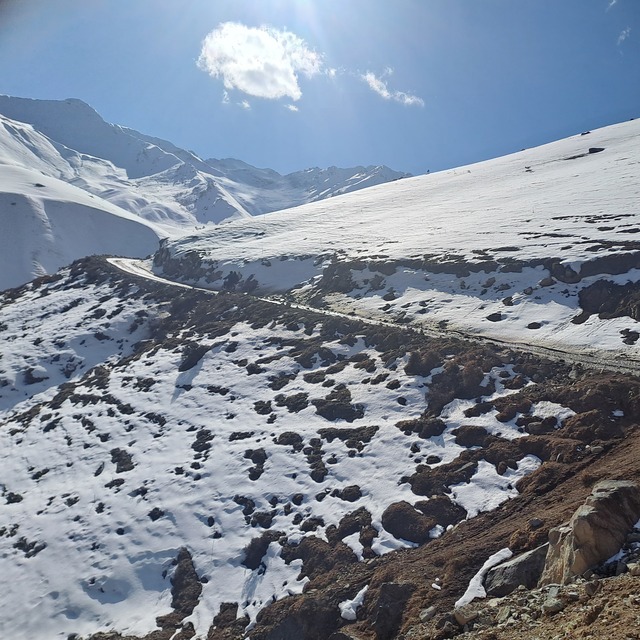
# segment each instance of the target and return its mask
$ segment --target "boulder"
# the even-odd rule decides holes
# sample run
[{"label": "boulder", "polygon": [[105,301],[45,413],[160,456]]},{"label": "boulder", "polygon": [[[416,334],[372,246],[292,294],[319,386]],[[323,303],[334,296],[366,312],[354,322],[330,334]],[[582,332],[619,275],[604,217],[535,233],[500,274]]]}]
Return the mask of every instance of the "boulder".
[{"label": "boulder", "polygon": [[435,495],[426,501],[419,501],[415,503],[414,507],[424,515],[430,518],[435,518],[437,524],[445,528],[450,525],[454,525],[467,517],[467,511],[461,506],[454,502],[446,495]]},{"label": "boulder", "polygon": [[412,505],[405,501],[401,501],[389,505],[382,515],[382,524],[383,528],[394,536],[415,543],[422,544],[430,540],[429,533],[438,523],[435,517],[425,515],[419,511]]},{"label": "boulder", "polygon": [[568,523],[552,529],[549,534],[549,547],[542,576],[540,580],[540,586],[551,584],[566,584],[579,575],[605,561],[619,551],[632,527],[640,518],[640,488],[636,483],[627,481],[602,481],[595,485],[591,494],[586,501],[574,514]]},{"label": "boulder", "polygon": [[508,595],[521,585],[532,590],[537,584],[545,566],[545,561],[549,544],[543,545],[500,564],[489,570],[485,578],[484,587],[488,596],[501,597]]},{"label": "boulder", "polygon": [[454,610],[453,615],[459,625],[463,626],[471,622],[477,618],[479,614],[478,610],[476,606],[471,604],[467,604]]}]

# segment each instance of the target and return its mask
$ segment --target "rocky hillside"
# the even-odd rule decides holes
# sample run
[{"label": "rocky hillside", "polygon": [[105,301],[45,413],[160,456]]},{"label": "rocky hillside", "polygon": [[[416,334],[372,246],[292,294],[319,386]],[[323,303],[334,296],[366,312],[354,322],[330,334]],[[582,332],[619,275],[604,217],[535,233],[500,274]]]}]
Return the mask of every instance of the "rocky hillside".
[{"label": "rocky hillside", "polygon": [[205,638],[341,638],[444,637],[464,631],[451,614],[475,574],[492,555],[508,547],[514,555],[535,548],[582,503],[597,481],[604,478],[640,479],[635,446],[640,385],[634,377],[588,370],[485,344],[466,343],[450,337],[432,338],[410,329],[327,315],[230,292],[216,295],[128,275],[103,259],[91,259],[2,296],[2,338],[13,349],[4,352],[0,367],[0,393],[3,464],[1,537],[3,570],[13,587],[2,595],[1,629],[11,638],[51,637]]}]

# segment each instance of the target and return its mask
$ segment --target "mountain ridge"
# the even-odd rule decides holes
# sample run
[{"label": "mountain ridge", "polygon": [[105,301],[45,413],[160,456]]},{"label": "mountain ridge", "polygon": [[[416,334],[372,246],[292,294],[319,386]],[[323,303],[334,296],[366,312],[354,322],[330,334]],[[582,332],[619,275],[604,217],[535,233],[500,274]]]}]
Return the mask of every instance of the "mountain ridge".
[{"label": "mountain ridge", "polygon": [[[238,218],[244,218],[400,178],[406,175],[383,167],[300,171],[284,177],[272,170],[258,169],[240,161],[206,161],[168,141],[140,133],[132,129],[104,121],[95,110],[81,100],[40,100],[0,96],[0,173],[15,164],[39,172],[88,192],[95,200],[94,206],[112,213],[114,204],[120,212],[136,215],[142,226],[155,229],[159,238]],[[59,237],[67,247],[56,249],[60,261],[49,261],[46,271],[54,270],[96,248],[95,243],[83,250],[80,245],[68,254],[72,239]],[[43,266],[31,268],[27,263],[20,270],[12,268],[12,278],[0,277],[0,288],[18,285],[42,273]],[[4,228],[24,224],[19,220],[13,221],[18,209],[4,209],[0,214],[0,223]],[[150,251],[131,253],[131,245],[124,242],[121,248],[111,243],[109,252],[143,258]],[[0,186],[8,193],[17,191],[7,175],[0,177]],[[37,213],[27,206],[25,216],[33,218]],[[76,216],[76,224],[82,227],[83,219]],[[31,243],[38,244],[39,240],[32,237]]]}]

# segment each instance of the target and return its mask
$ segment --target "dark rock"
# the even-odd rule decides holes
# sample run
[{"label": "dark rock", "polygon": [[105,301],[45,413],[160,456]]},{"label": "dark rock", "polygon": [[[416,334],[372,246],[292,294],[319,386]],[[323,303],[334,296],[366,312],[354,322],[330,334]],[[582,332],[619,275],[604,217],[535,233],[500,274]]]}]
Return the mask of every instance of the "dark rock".
[{"label": "dark rock", "polygon": [[470,425],[464,425],[451,432],[455,437],[456,444],[466,447],[484,446],[488,436],[486,429],[480,426]]},{"label": "dark rock", "polygon": [[112,463],[116,464],[116,473],[121,473],[133,470],[134,466],[131,454],[122,449],[115,448],[110,451],[112,460]]},{"label": "dark rock", "polygon": [[309,517],[301,523],[300,527],[301,531],[305,532],[309,532],[316,531],[320,527],[324,526],[324,519],[321,517]]},{"label": "dark rock", "polygon": [[331,544],[314,536],[307,536],[297,545],[284,544],[281,555],[287,564],[299,558],[304,562],[300,577],[308,576],[311,580],[318,576],[325,575],[335,567],[340,566],[346,567],[350,564],[356,563],[357,559],[352,550],[342,542]]},{"label": "dark rock", "polygon": [[435,517],[430,517],[426,516],[404,500],[388,506],[383,513],[382,518],[382,524],[383,528],[395,537],[416,543],[422,544],[430,540],[429,533],[438,523]]},{"label": "dark rock", "polygon": [[549,433],[553,431],[556,428],[547,424],[545,425],[543,421],[535,420],[527,423],[525,427],[526,432],[532,435],[541,435]]},{"label": "dark rock", "polygon": [[229,442],[236,441],[246,439],[253,437],[253,436],[255,432],[253,431],[249,431],[251,432],[232,432],[229,437]]},{"label": "dark rock", "polygon": [[266,531],[259,537],[253,538],[244,550],[245,556],[241,564],[251,570],[255,570],[259,568],[270,544],[280,539],[284,534],[279,531]]},{"label": "dark rock", "polygon": [[360,451],[364,448],[364,444],[369,443],[380,428],[377,426],[367,426],[365,427],[348,428],[340,427],[332,427],[322,428],[317,431],[320,437],[330,442],[337,438],[345,443],[347,447]]},{"label": "dark rock", "polygon": [[328,527],[326,533],[328,541],[333,543],[355,533],[362,531],[371,525],[371,515],[366,508],[362,507],[342,517],[337,527],[333,526]]},{"label": "dark rock", "polygon": [[224,630],[228,630],[232,637],[242,637],[244,634],[244,630],[249,623],[249,619],[247,615],[238,617],[238,603],[222,603],[218,613],[213,620],[213,626],[218,629]]},{"label": "dark rock", "polygon": [[199,453],[205,452],[211,448],[210,441],[215,437],[210,430],[202,428],[197,432],[195,442],[191,446],[192,449]]},{"label": "dark rock", "polygon": [[250,516],[254,512],[255,508],[255,502],[250,498],[240,495],[236,495],[233,499],[235,503],[243,507],[243,515]]},{"label": "dark rock", "polygon": [[400,625],[406,604],[415,589],[414,585],[407,583],[402,583],[386,582],[380,586],[377,597],[370,607],[371,611],[370,618],[372,621],[371,625],[376,635],[376,640],[384,640],[395,637]]},{"label": "dark rock", "polygon": [[[636,283],[628,283],[623,286],[607,280],[599,280],[586,287],[581,289],[578,295],[579,304],[587,317],[591,314],[597,314],[604,319],[627,316],[635,320],[640,320],[640,286]],[[634,266],[639,262],[640,258],[633,254],[633,259],[622,260],[625,254],[620,257],[625,267],[631,261]],[[618,268],[614,266],[609,272],[618,272]]]},{"label": "dark rock", "polygon": [[161,509],[157,507],[154,507],[148,514],[149,518],[153,521],[155,521],[164,515],[165,512]]},{"label": "dark rock", "polygon": [[183,372],[189,370],[196,366],[203,356],[209,351],[210,347],[193,343],[187,343],[183,349],[183,357],[182,361],[178,367],[179,372]]},{"label": "dark rock", "polygon": [[191,555],[187,549],[183,547],[180,550],[177,557],[177,563],[174,575],[171,580],[172,586],[172,608],[183,617],[190,616],[198,602],[202,590],[202,586],[194,567]]},{"label": "dark rock", "polygon": [[256,401],[254,404],[254,410],[260,415],[267,415],[272,412],[271,401]]},{"label": "dark rock", "polygon": [[359,485],[351,485],[339,490],[334,490],[331,495],[348,502],[354,502],[358,500],[362,495]]},{"label": "dark rock", "polygon": [[437,352],[424,350],[425,351],[415,351],[411,352],[407,363],[404,370],[407,375],[418,376],[429,376],[432,370],[441,364],[441,357]]},{"label": "dark rock", "polygon": [[283,395],[285,394],[280,394],[275,397],[276,406],[286,406],[290,413],[302,411],[309,405],[307,393],[302,392],[288,396]]},{"label": "dark rock", "polygon": [[440,419],[424,415],[416,419],[399,421],[396,425],[397,428],[406,433],[416,433],[420,438],[425,439],[441,435],[446,429],[446,423]]},{"label": "dark rock", "polygon": [[344,386],[336,386],[326,398],[312,400],[312,404],[316,407],[316,412],[326,419],[332,421],[341,419],[351,423],[355,420],[364,416],[364,408],[360,405],[355,405],[351,404],[351,392]]},{"label": "dark rock", "polygon": [[297,432],[287,431],[280,434],[277,439],[276,443],[280,445],[292,446],[295,451],[300,451],[303,447],[303,439]]},{"label": "dark rock", "polygon": [[262,373],[266,370],[265,369],[256,363],[249,363],[246,367],[247,374],[249,375],[253,375],[257,374]]},{"label": "dark rock", "polygon": [[244,458],[249,459],[257,466],[262,466],[266,462],[268,458],[267,454],[263,448],[256,449],[252,449],[246,450],[244,454]]},{"label": "dark rock", "polygon": [[252,527],[260,526],[262,528],[266,529],[270,528],[273,520],[274,514],[273,512],[268,512],[262,511],[260,512],[256,512],[252,515],[250,523]]},{"label": "dark rock", "polygon": [[482,402],[478,402],[464,411],[465,417],[478,417],[487,413],[493,409],[493,403],[488,401],[484,401]]},{"label": "dark rock", "polygon": [[417,495],[426,496],[442,495],[449,492],[448,486],[455,484],[459,484],[463,482],[469,482],[471,478],[475,473],[477,469],[477,462],[472,461],[468,461],[461,457],[450,463],[440,465],[434,468],[429,467],[422,465],[418,466],[416,472],[410,477],[405,480],[410,483],[413,492]]},{"label": "dark rock", "polygon": [[417,501],[414,507],[429,518],[435,519],[439,525],[445,528],[450,525],[454,525],[463,520],[467,517],[467,512],[463,507],[451,501],[447,495],[437,495],[432,497],[427,501]]}]

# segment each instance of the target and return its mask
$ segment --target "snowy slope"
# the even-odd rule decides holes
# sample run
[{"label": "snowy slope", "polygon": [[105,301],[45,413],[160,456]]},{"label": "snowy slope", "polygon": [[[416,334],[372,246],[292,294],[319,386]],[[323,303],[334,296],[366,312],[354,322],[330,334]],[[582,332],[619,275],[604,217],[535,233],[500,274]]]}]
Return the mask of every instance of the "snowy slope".
[{"label": "snowy slope", "polygon": [[37,171],[5,164],[0,154],[0,289],[18,286],[38,276],[51,273],[81,257],[93,254],[114,254],[142,258],[157,250],[159,238],[164,236],[159,229],[124,210],[65,182],[43,175]]},{"label": "snowy slope", "polygon": [[[453,522],[490,510],[516,495],[515,481],[539,467],[540,460],[522,447],[510,468],[500,469],[483,458],[483,449],[459,442],[455,430],[465,425],[479,425],[504,447],[527,436],[515,418],[506,422],[493,410],[469,418],[465,412],[480,398],[486,404],[511,395],[529,380],[506,355],[485,358],[473,391],[451,399],[430,423],[433,437],[412,432],[441,376],[464,362],[464,353],[446,355],[451,346],[429,345],[435,363],[419,374],[409,367],[410,353],[396,346],[390,353],[374,331],[319,316],[314,319],[242,296],[212,296],[120,281],[95,263],[63,271],[53,282],[29,284],[19,295],[0,296],[2,342],[11,345],[0,360],[0,569],[9,588],[0,593],[0,635],[17,640],[114,630],[129,634],[145,634],[156,628],[156,617],[170,612],[172,562],[181,548],[188,548],[202,585],[201,599],[188,619],[203,639],[222,602],[237,603],[249,626],[270,601],[301,591],[307,580],[299,578],[300,560],[291,560],[291,551],[305,536],[340,540],[361,560],[415,545],[383,526],[385,509],[397,502],[428,504],[428,498],[405,478],[415,470],[456,468],[443,500],[456,515]],[[524,410],[529,420],[551,418],[558,427],[574,412],[558,404],[541,401]],[[439,537],[452,521],[435,520],[427,537]],[[353,513],[370,514],[354,529],[345,529]],[[263,550],[251,557],[249,543],[265,539]]]},{"label": "snowy slope", "polygon": [[501,158],[440,173],[393,182],[351,194],[185,236],[167,244],[156,257],[157,268],[170,275],[194,279],[207,286],[294,293],[297,300],[320,300],[339,310],[430,326],[443,321],[451,328],[512,340],[582,350],[595,347],[638,359],[638,346],[622,344],[627,331],[635,331],[636,322],[629,317],[601,319],[593,315],[580,325],[573,322],[579,312],[581,290],[602,279],[622,285],[640,280],[639,204],[640,200],[640,123],[637,119]]}]

